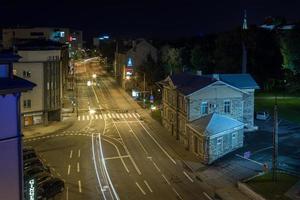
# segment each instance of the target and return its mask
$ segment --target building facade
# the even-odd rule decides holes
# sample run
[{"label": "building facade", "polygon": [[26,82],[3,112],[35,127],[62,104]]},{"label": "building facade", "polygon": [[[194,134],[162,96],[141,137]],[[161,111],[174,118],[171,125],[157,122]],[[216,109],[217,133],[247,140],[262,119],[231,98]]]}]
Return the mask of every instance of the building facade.
[{"label": "building facade", "polygon": [[[163,86],[163,124],[177,140],[189,150],[197,155],[205,163],[211,163],[215,160],[221,157],[227,153],[243,146],[243,136],[244,130],[255,130],[254,121],[254,90],[259,88],[256,83],[249,74],[222,75],[220,74],[202,76],[185,74],[171,75],[162,82]],[[231,145],[233,141],[225,138],[234,138],[234,145]],[[217,154],[212,150],[218,146]]]},{"label": "building facade", "polygon": [[40,50],[34,49],[35,50],[30,49],[18,50],[18,54],[22,57],[19,61],[13,64],[14,70],[15,75],[35,83],[37,86],[33,90],[29,92],[24,94],[21,98],[21,105],[22,125],[27,126],[38,124],[46,124],[50,121],[59,121],[61,117],[62,86],[62,81],[61,52],[61,48],[53,49],[44,49]]}]

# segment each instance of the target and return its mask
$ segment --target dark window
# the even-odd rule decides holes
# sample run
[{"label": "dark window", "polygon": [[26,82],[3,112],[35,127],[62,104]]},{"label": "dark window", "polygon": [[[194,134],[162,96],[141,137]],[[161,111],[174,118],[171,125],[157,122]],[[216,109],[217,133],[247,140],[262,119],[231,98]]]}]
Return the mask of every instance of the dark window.
[{"label": "dark window", "polygon": [[225,102],[224,100],[224,113],[225,113],[229,114],[231,111],[231,104],[230,100],[226,100]]},{"label": "dark window", "polygon": [[31,32],[30,35],[33,36],[44,36],[44,33],[42,32]]}]

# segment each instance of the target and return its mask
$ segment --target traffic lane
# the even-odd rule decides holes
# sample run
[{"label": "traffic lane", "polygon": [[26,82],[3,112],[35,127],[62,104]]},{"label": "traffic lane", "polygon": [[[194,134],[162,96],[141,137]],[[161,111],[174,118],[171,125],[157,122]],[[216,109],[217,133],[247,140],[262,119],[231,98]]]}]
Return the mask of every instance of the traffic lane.
[{"label": "traffic lane", "polygon": [[[139,123],[130,123],[129,125],[136,136],[152,158],[152,164],[161,171],[169,181],[171,186],[176,189],[178,194],[184,199],[200,199],[204,197],[202,187],[192,174],[185,170],[180,159],[173,155],[172,150],[166,145],[157,140],[154,133],[151,133],[151,129],[147,129],[148,133],[146,131],[143,126]],[[175,165],[173,161],[177,162]],[[164,150],[160,149],[163,148]]]},{"label": "traffic lane", "polygon": [[[153,192],[148,194],[153,199],[177,199],[176,195],[172,189],[168,179],[155,168],[151,161],[150,156],[137,139],[128,128],[127,124],[116,124],[116,125],[123,140],[125,145],[130,153],[135,163],[135,167],[137,172],[140,176],[138,180],[140,184],[144,182],[144,181],[148,182]],[[146,191],[148,185],[143,186],[139,186],[142,188],[141,191]]]}]

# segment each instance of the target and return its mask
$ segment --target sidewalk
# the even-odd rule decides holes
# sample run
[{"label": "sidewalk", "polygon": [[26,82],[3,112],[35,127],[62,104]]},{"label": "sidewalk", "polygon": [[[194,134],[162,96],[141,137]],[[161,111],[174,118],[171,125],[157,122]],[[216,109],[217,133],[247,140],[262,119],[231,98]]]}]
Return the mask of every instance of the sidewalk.
[{"label": "sidewalk", "polygon": [[[173,137],[171,135],[162,125],[151,117],[150,114],[151,111],[141,108],[124,90],[120,89],[120,91],[123,95],[126,98],[134,104],[140,107],[138,111],[141,115],[149,128],[150,131],[156,134],[153,136],[158,139],[162,144],[166,144],[168,146],[172,149],[173,153],[176,157],[173,159],[179,160],[184,168],[197,180],[201,182],[200,183],[209,193],[211,197],[215,195],[219,196],[223,200],[250,200],[250,198],[246,196],[238,190],[236,185],[237,181],[241,178],[248,178],[250,173],[242,173],[242,175],[235,177],[230,177],[231,175],[217,167],[212,166],[208,166],[201,163],[197,157],[190,152],[185,149],[182,144]],[[245,177],[242,176],[245,175]]]}]

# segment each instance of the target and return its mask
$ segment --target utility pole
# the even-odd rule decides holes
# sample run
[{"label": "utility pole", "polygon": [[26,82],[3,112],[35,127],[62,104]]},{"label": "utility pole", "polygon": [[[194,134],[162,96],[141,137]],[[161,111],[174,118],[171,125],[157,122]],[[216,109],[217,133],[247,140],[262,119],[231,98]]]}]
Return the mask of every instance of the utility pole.
[{"label": "utility pole", "polygon": [[144,85],[143,92],[143,105],[145,109],[145,101],[146,101],[145,97],[146,87],[145,74],[146,73],[142,73],[144,74],[144,82],[143,87]]},{"label": "utility pole", "polygon": [[277,180],[277,168],[278,160],[277,162],[278,152],[278,118],[277,101],[277,97],[275,94],[274,116],[274,122],[273,139],[273,152],[272,163],[273,167],[272,172],[272,179],[275,183]]}]

